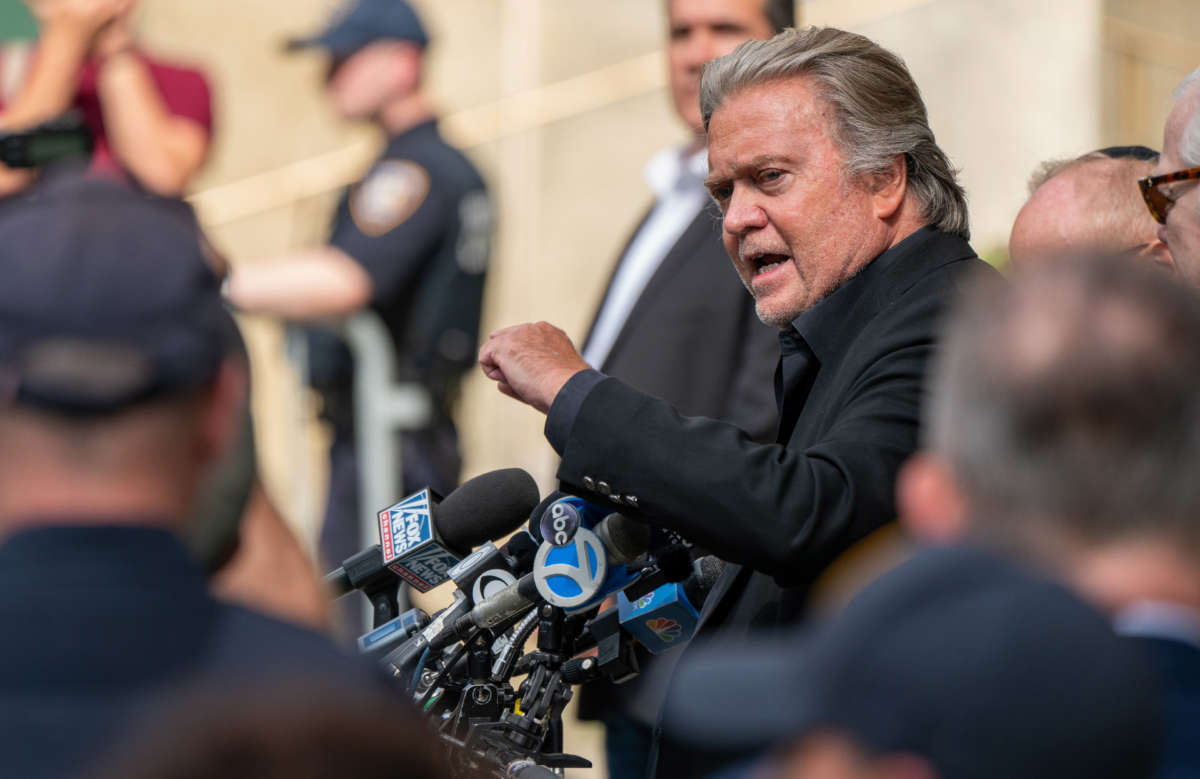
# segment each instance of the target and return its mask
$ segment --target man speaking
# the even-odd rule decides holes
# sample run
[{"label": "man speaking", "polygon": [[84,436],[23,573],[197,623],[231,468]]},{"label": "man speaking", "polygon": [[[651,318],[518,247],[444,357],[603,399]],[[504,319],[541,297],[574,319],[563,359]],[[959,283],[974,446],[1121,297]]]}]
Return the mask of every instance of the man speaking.
[{"label": "man speaking", "polygon": [[[750,41],[704,68],[700,106],[708,138],[708,190],[722,211],[724,244],[763,321],[780,329],[782,357],[774,380],[780,419],[775,445],[756,444],[734,426],[707,419],[681,417],[669,406],[589,368],[560,329],[545,323],[519,325],[494,332],[479,354],[483,370],[505,393],[547,413],[546,436],[563,458],[557,475],[567,490],[673,530],[730,561],[703,608],[702,629],[730,632],[780,624],[798,618],[808,586],[837,555],[894,517],[893,486],[897,468],[916,445],[921,384],[934,344],[936,322],[951,289],[968,272],[985,267],[970,247],[965,199],[948,159],[934,139],[918,89],[899,58],[859,35],[825,27],[786,31],[767,41]],[[692,756],[661,756],[659,775],[683,776],[701,773]]]}]

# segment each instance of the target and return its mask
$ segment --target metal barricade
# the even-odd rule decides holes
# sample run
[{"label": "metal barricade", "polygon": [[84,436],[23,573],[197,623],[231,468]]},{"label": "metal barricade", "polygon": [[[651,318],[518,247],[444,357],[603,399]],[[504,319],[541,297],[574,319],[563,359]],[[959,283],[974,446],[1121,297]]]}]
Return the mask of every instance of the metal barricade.
[{"label": "metal barricade", "polygon": [[[377,512],[403,497],[403,455],[398,436],[400,432],[430,426],[434,415],[434,406],[428,390],[418,383],[397,381],[395,349],[392,338],[380,316],[373,311],[365,310],[343,320],[326,322],[328,327],[338,333],[350,348],[354,367],[354,408],[356,457],[359,487],[359,549],[379,543]],[[285,349],[306,386],[310,377],[306,340],[301,329],[288,326]],[[400,609],[407,608],[407,598],[402,587]]]}]

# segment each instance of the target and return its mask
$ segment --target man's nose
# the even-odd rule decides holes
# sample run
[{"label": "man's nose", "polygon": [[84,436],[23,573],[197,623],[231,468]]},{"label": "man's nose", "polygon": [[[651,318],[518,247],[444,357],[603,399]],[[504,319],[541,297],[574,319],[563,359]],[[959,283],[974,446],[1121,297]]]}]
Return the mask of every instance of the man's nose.
[{"label": "man's nose", "polygon": [[742,235],[749,231],[766,227],[767,219],[765,212],[752,194],[736,187],[727,205],[723,217],[723,224],[726,231],[734,235]]},{"label": "man's nose", "polygon": [[719,53],[716,46],[716,40],[709,30],[699,29],[694,31],[688,37],[686,49],[686,61],[689,68],[697,71],[706,63],[717,57]]}]

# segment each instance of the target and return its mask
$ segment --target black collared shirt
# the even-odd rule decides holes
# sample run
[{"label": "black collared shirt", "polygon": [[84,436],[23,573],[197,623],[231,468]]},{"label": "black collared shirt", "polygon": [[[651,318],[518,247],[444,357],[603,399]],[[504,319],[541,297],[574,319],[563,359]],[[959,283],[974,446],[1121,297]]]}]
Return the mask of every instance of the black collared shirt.
[{"label": "black collared shirt", "polygon": [[933,227],[922,227],[882,253],[855,275],[793,320],[790,327],[780,332],[781,358],[775,377],[775,389],[780,418],[777,441],[786,441],[793,428],[822,363],[830,361],[847,335],[843,326],[850,318],[850,313],[862,296],[871,289],[873,279],[882,276],[893,263],[916,243],[922,242]]},{"label": "black collared shirt", "polygon": [[[900,242],[882,253],[855,275],[794,320],[789,328],[780,332],[781,361],[776,373],[776,397],[780,412],[779,440],[786,440],[822,362],[827,362],[854,332],[847,332],[844,325],[858,300],[872,288],[871,280],[884,274],[889,266],[911,249],[912,245],[924,241],[934,228],[927,226],[915,231]],[[589,369],[574,374],[558,393],[547,415],[544,432],[549,444],[562,455],[576,418],[590,392],[607,377],[599,371]],[[789,418],[784,420],[785,407]]]}]

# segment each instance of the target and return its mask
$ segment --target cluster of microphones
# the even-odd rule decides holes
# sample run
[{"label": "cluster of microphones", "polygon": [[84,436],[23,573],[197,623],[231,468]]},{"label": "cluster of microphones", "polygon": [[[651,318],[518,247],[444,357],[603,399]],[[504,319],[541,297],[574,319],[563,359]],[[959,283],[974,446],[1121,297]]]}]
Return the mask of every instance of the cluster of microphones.
[{"label": "cluster of microphones", "polygon": [[[540,776],[545,769],[586,765],[586,760],[561,753],[561,710],[571,695],[570,685],[604,677],[620,682],[638,674],[636,643],[655,654],[680,646],[690,638],[700,618],[697,607],[722,570],[719,559],[698,555],[689,543],[673,534],[573,496],[554,494],[542,501],[532,476],[518,468],[491,471],[466,482],[442,500],[428,489],[420,491],[377,513],[380,542],[351,557],[325,578],[337,594],[361,590],[374,604],[374,627],[358,639],[359,651],[374,657],[408,685],[419,706],[439,721],[439,730],[448,740],[510,768],[507,776]],[[424,593],[450,580],[456,586],[452,603],[431,617],[418,608],[399,613],[396,596],[401,581]],[[537,649],[525,653],[525,644],[537,630]],[[517,690],[509,680],[528,674]]]}]

